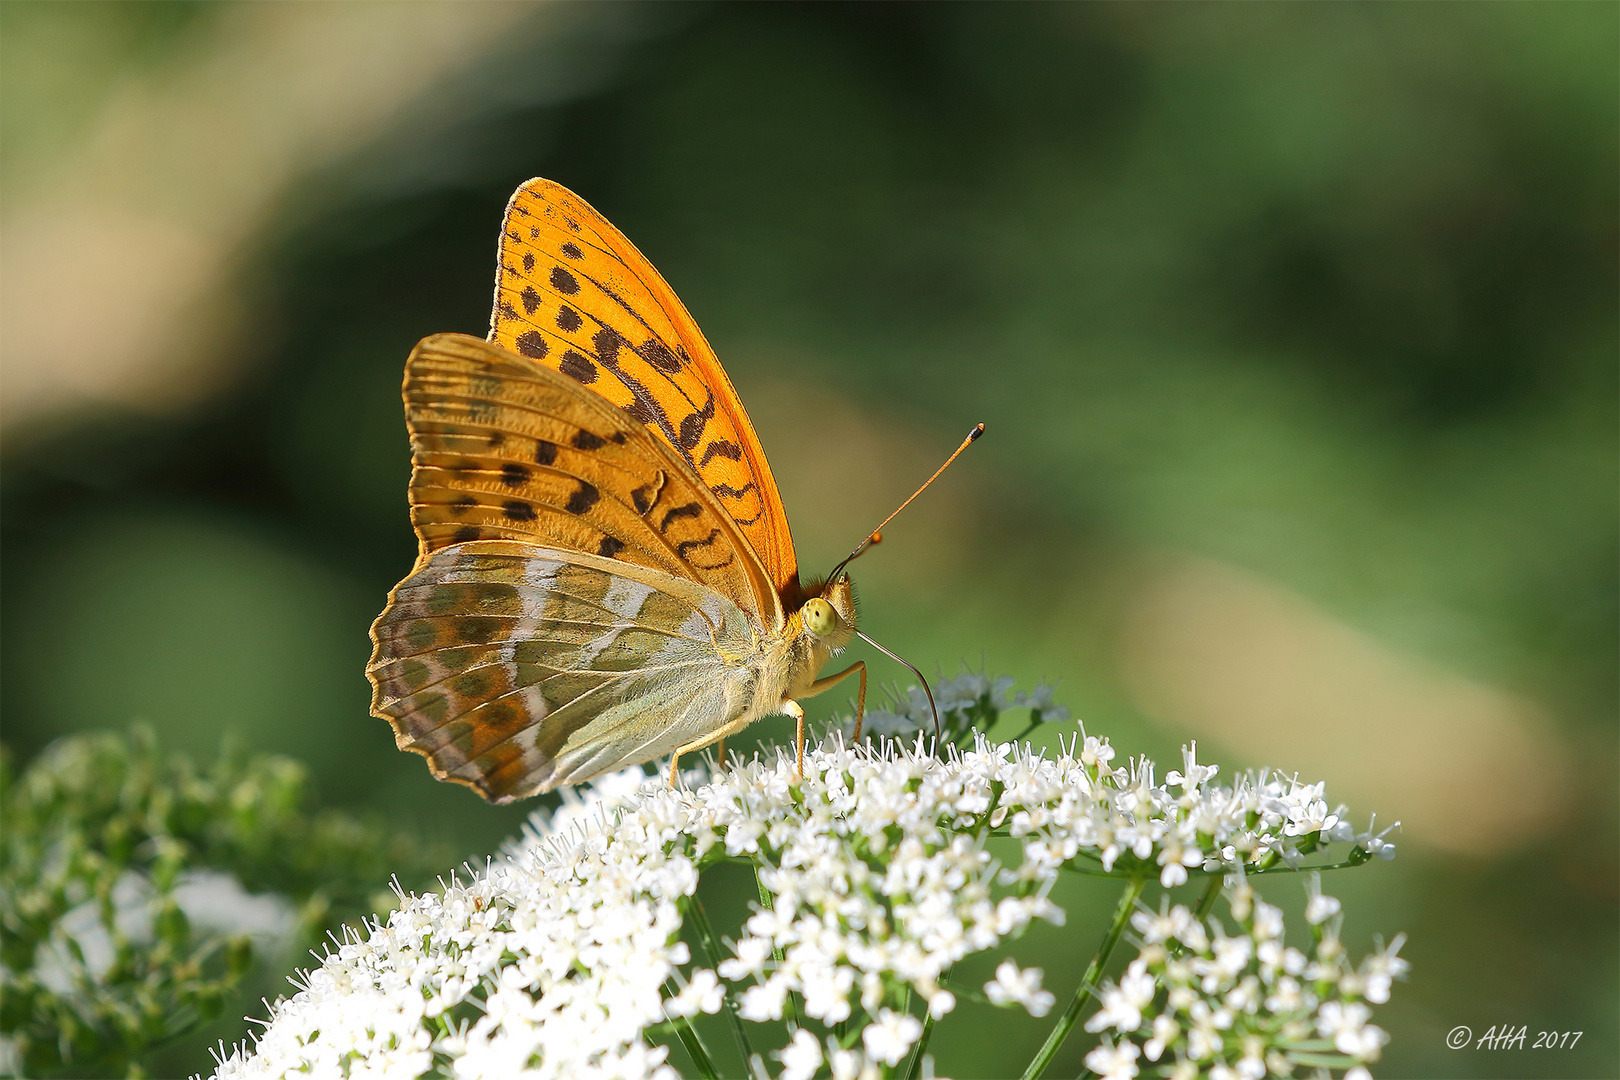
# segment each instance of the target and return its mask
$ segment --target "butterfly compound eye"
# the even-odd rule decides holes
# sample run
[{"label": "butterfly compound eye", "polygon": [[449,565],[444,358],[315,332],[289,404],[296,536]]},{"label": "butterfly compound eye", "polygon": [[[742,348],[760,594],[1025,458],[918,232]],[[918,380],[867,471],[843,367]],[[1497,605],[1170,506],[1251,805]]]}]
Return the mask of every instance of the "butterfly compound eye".
[{"label": "butterfly compound eye", "polygon": [[801,611],[803,622],[809,632],[819,637],[828,635],[836,628],[837,616],[832,604],[818,597],[807,601]]}]

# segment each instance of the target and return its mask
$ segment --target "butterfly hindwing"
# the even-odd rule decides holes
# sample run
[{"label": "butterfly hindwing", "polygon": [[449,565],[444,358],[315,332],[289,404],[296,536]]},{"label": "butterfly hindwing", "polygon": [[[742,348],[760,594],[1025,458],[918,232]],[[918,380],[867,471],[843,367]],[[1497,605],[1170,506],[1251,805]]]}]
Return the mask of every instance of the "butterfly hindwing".
[{"label": "butterfly hindwing", "polygon": [[636,418],[686,461],[738,525],[779,593],[797,586],[797,565],[784,509],[761,446],[731,383],[690,315],[660,275],[628,239],[577,195],[550,181],[535,178],[518,189],[509,204],[503,226],[490,340],[577,380]]},{"label": "butterfly hindwing", "polygon": [[755,686],[758,637],[749,618],[725,597],[703,585],[623,562],[514,542],[483,541],[448,546],[426,556],[394,592],[372,631],[375,648],[368,672],[374,684],[373,712],[390,720],[400,747],[424,755],[437,777],[467,784],[492,801],[509,801],[662,755],[715,734],[750,707]]},{"label": "butterfly hindwing", "polygon": [[488,342],[463,335],[436,335],[420,342],[407,364],[404,393],[413,451],[411,510],[424,557],[451,544],[507,539],[612,559],[706,585],[772,628],[782,621],[778,594],[747,542],[713,495],[678,457],[633,419],[568,378]]}]

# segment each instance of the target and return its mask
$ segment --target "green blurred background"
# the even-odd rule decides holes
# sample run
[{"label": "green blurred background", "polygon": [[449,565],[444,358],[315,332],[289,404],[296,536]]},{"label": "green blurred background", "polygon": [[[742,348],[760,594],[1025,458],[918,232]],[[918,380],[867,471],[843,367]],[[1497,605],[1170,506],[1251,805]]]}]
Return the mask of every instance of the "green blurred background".
[{"label": "green blurred background", "polygon": [[[1402,825],[1399,860],[1334,878],[1353,949],[1404,928],[1414,975],[1377,1018],[1394,1035],[1379,1076],[1617,1076],[1616,405],[1620,9],[1611,4],[1030,5],[10,4],[0,6],[0,104],[4,737],[25,761],[59,734],[150,720],[167,745],[209,756],[225,731],[308,762],[328,802],[380,810],[475,857],[494,849],[525,815],[438,783],[367,714],[367,626],[414,555],[404,496],[409,463],[398,392],[403,357],[426,333],[486,331],[500,211],[518,183],[541,174],[575,189],[632,238],[684,298],[738,385],[777,471],[806,571],[826,570],[981,419],[990,433],[858,566],[866,629],[927,671],[974,668],[1053,681],[1087,729],[1170,764],[1187,738],[1226,769],[1267,763],[1328,781],[1329,799]],[[935,1039],[942,1074],[991,1077],[1022,1067],[1047,1025],[971,1009]],[[1071,923],[1024,946],[1067,995],[1114,898],[1076,885],[1061,896]],[[1573,1051],[1447,1051],[1443,1036],[1456,1024],[1586,1032]],[[1080,1038],[1056,1064],[1079,1068]]]}]

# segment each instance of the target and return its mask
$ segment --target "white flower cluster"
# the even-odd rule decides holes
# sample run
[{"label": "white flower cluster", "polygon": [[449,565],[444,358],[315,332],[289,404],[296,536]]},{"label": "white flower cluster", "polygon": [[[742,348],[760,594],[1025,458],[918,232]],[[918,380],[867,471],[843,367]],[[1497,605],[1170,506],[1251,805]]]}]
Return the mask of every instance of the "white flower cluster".
[{"label": "white flower cluster", "polygon": [[[1328,841],[1358,839],[1363,857],[1373,850],[1312,787],[1276,775],[1243,775],[1228,789],[1189,750],[1162,787],[1146,758],[1115,769],[1110,745],[1083,733],[1054,758],[1015,743],[975,742],[942,757],[892,741],[847,748],[836,734],[806,754],[802,779],[788,756],[735,764],[692,788],[645,780],[638,768],[608,779],[553,814],[537,814],[532,829],[504,858],[437,895],[407,898],[388,920],[351,935],[305,978],[298,995],[276,1004],[255,1047],[237,1049],[219,1063],[221,1079],[309,1072],[333,1076],[442,1074],[457,1077],[673,1077],[658,1036],[678,1034],[691,1050],[700,1042],[684,1018],[726,1008],[752,1071],[766,1069],[745,1033],[768,1021],[788,1020],[791,1041],[760,1035],[790,1080],[828,1069],[837,1080],[873,1076],[923,1052],[928,1026],[956,1007],[947,979],[953,963],[1018,936],[1034,920],[1063,921],[1047,892],[1065,866],[1181,885],[1191,870],[1217,874],[1299,860]],[[731,943],[696,925],[711,967],[695,966],[680,933],[693,914],[700,871],[724,860],[754,863],[764,898]],[[1042,1015],[1055,1003],[1039,971],[1007,960],[983,991],[988,1001]],[[1018,864],[999,864],[984,847],[992,834],[1020,840]],[[973,702],[1006,690],[987,681]],[[1163,965],[1185,962],[1159,942]],[[1350,1039],[1352,1017],[1337,1018]]]},{"label": "white flower cluster", "polygon": [[224,1078],[311,1074],[320,1076],[415,1077],[435,1068],[458,1077],[657,1077],[674,1080],[665,1048],[647,1043],[644,1030],[673,1016],[719,1010],[722,994],[712,971],[696,971],[681,990],[665,1000],[664,989],[690,957],[679,937],[682,901],[696,886],[696,865],[678,853],[671,858],[657,818],[627,814],[611,832],[596,824],[554,836],[546,856],[494,865],[464,885],[454,880],[441,893],[407,898],[385,923],[353,933],[308,976],[293,999],[279,1001],[251,1053],[241,1049],[221,1061],[216,1076]]},{"label": "white flower cluster", "polygon": [[1312,924],[1314,946],[1310,954],[1285,944],[1282,910],[1258,899],[1245,881],[1228,890],[1229,905],[1242,931],[1229,937],[1217,919],[1200,919],[1183,906],[1162,902],[1159,911],[1139,910],[1130,921],[1139,936],[1140,951],[1121,978],[1100,987],[1101,1006],[1085,1025],[1090,1032],[1113,1030],[1118,1041],[1105,1041],[1085,1058],[1089,1069],[1110,1080],[1129,1080],[1139,1074],[1138,1057],[1163,1064],[1157,1074],[1184,1080],[1207,1075],[1218,1080],[1255,1080],[1268,1075],[1288,1076],[1303,1070],[1345,1069],[1350,1080],[1366,1079],[1365,1063],[1377,1060],[1388,1035],[1370,1022],[1370,1003],[1386,1003],[1394,979],[1404,977],[1409,965],[1397,955],[1405,938],[1398,937],[1353,968],[1340,941],[1338,902],[1321,894],[1314,874],[1306,920]]}]

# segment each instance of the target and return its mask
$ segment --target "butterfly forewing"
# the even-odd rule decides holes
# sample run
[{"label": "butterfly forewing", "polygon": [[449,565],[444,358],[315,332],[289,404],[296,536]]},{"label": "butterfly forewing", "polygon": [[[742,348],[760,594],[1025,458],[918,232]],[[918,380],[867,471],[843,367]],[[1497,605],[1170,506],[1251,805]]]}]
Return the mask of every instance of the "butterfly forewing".
[{"label": "butterfly forewing", "polygon": [[425,556],[450,544],[506,538],[613,559],[707,585],[772,628],[782,621],[777,592],[746,541],[710,491],[647,429],[569,379],[483,340],[460,335],[438,335],[421,341],[408,362],[404,393],[414,461],[410,492],[412,518]]},{"label": "butterfly forewing", "polygon": [[373,630],[373,711],[391,721],[399,747],[425,755],[437,777],[471,785],[490,800],[507,801],[667,753],[714,732],[749,707],[754,689],[758,631],[742,610],[712,589],[655,571],[596,557],[513,542],[483,541],[454,545],[425,556],[411,576],[397,586]]},{"label": "butterfly forewing", "polygon": [[635,417],[683,458],[720,502],[756,552],[778,593],[797,585],[796,561],[784,510],[763,451],[732,386],[700,331],[662,277],[625,237],[579,197],[552,182],[536,178],[519,189],[509,203],[503,227],[490,340],[578,381]]}]

